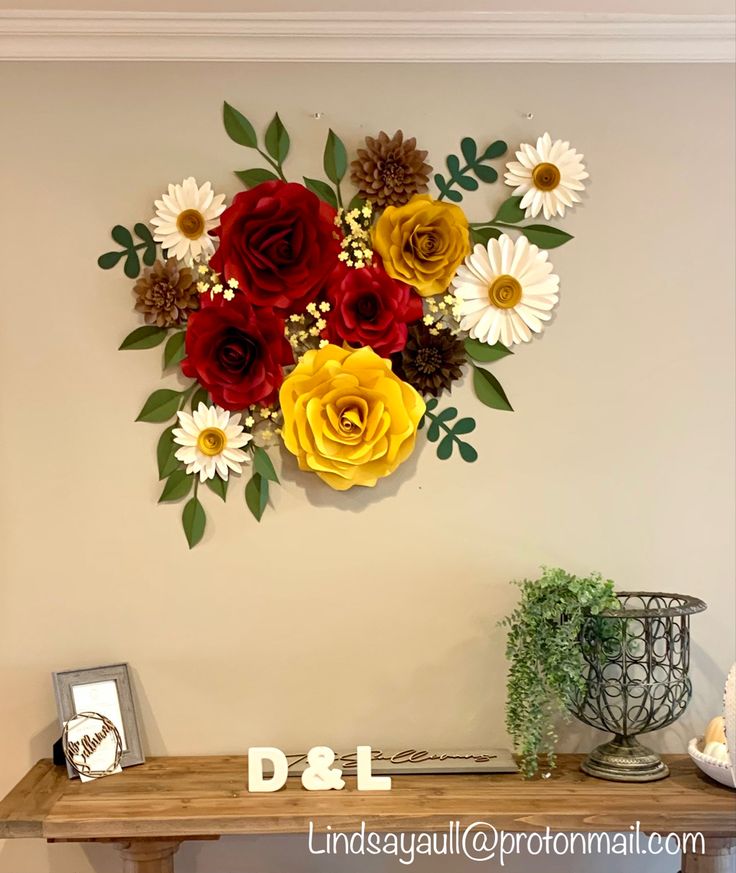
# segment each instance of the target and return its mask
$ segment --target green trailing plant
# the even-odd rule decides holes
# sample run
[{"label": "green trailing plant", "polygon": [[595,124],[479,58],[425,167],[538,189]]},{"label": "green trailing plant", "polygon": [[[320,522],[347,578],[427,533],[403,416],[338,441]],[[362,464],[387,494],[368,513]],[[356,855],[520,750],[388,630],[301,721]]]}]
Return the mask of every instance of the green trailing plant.
[{"label": "green trailing plant", "polygon": [[527,779],[538,773],[540,756],[544,756],[549,769],[555,768],[555,749],[558,737],[554,721],[561,716],[568,720],[567,704],[574,696],[585,691],[585,666],[579,639],[581,629],[585,621],[607,609],[619,607],[611,580],[604,580],[598,572],[585,577],[578,577],[558,568],[543,568],[540,579],[514,582],[521,590],[520,604],[501,623],[508,631],[506,654],[510,664],[507,685],[506,725],[519,755],[522,773]]}]

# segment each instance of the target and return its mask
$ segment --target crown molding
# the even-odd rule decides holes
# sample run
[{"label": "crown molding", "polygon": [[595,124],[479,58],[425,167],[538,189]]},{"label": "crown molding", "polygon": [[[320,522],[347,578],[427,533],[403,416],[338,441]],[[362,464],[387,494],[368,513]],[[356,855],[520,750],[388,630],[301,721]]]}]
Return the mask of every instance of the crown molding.
[{"label": "crown molding", "polygon": [[193,13],[0,10],[0,61],[208,61],[435,62],[733,63],[735,58],[736,16],[727,15],[684,15],[482,12],[406,13]]}]

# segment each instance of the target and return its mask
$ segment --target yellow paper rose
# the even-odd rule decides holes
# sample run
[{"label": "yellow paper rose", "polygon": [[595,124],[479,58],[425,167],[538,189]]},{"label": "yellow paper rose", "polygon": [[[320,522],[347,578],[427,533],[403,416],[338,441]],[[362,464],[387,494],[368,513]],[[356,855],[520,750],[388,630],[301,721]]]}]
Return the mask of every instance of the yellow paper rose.
[{"label": "yellow paper rose", "polygon": [[307,351],[280,388],[280,401],[283,418],[282,434],[286,448],[296,456],[301,470],[314,472],[335,490],[346,490],[355,485],[374,486],[379,478],[389,475],[411,454],[415,443],[417,426],[425,411],[425,403],[415,389],[392,373],[391,362],[378,356],[370,347],[364,347],[354,351],[329,344],[321,349]]},{"label": "yellow paper rose", "polygon": [[407,203],[399,207],[388,206],[380,217],[373,231],[373,248],[380,256],[389,275],[416,288],[419,294],[425,297],[445,292],[459,265],[470,252],[468,222],[462,210],[454,204],[434,200],[428,195],[416,195]]}]

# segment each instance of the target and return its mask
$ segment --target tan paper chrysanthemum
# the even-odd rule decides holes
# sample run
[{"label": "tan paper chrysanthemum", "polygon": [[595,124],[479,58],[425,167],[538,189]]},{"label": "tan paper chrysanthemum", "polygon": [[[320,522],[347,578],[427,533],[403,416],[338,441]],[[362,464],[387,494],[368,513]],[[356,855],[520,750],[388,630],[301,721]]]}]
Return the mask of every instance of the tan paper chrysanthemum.
[{"label": "tan paper chrysanthemum", "polygon": [[159,260],[138,279],[134,287],[134,292],[137,298],[135,309],[144,314],[146,323],[164,327],[170,327],[182,324],[190,311],[199,308],[199,297],[193,271],[186,267],[180,267],[175,258],[170,258],[165,263]]},{"label": "tan paper chrysanthemum", "polygon": [[404,205],[416,193],[426,192],[432,167],[425,162],[427,151],[416,149],[416,138],[404,139],[403,131],[399,130],[391,138],[382,130],[376,138],[366,136],[366,147],[357,150],[358,158],[351,163],[351,179],[358,188],[361,197],[382,207]]}]

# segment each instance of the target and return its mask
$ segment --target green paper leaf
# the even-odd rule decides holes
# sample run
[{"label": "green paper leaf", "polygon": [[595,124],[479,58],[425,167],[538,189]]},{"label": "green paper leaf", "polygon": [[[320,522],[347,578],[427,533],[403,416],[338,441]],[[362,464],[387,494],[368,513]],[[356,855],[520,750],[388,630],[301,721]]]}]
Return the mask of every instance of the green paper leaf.
[{"label": "green paper leaf", "polygon": [[172,426],[163,431],[159,439],[157,446],[157,460],[159,480],[167,478],[179,467],[179,461],[174,457],[175,452],[181,447],[174,442],[173,434],[174,426]]},{"label": "green paper leaf", "polygon": [[277,112],[268,127],[265,136],[265,141],[266,149],[272,158],[274,158],[280,165],[289,153],[290,141],[289,136]]},{"label": "green paper leaf", "polygon": [[321,199],[337,209],[337,197],[335,191],[326,183],[320,180],[304,177],[304,185]]},{"label": "green paper leaf", "polygon": [[204,403],[205,405],[209,405],[209,396],[207,390],[201,387],[199,387],[192,396],[190,400],[190,409],[193,411],[197,409],[200,403]]},{"label": "green paper leaf", "polygon": [[206,515],[201,503],[196,496],[187,502],[182,513],[182,524],[188,544],[190,549],[199,543],[203,537],[206,525]]},{"label": "green paper leaf", "polygon": [[259,473],[254,473],[246,485],[245,492],[245,497],[247,505],[256,520],[260,522],[268,502],[268,496],[269,490],[268,481],[263,478]]},{"label": "green paper leaf", "polygon": [[139,222],[134,225],[134,231],[139,238],[144,242],[149,244],[154,243],[152,234],[148,226],[141,222]]},{"label": "green paper leaf", "polygon": [[280,483],[269,454],[261,447],[257,445],[254,450],[253,466],[254,472],[259,474],[263,479],[277,483]]},{"label": "green paper leaf", "polygon": [[472,165],[476,162],[477,154],[477,144],[471,137],[462,138],[461,145],[461,151],[467,164]]},{"label": "green paper leaf", "polygon": [[529,241],[543,249],[552,249],[558,247],[571,240],[573,236],[558,228],[545,225],[528,225],[519,228]]},{"label": "green paper leaf", "polygon": [[440,422],[447,422],[457,417],[458,413],[457,409],[453,407],[447,407],[439,412],[436,416],[436,420]]},{"label": "green paper leaf", "polygon": [[458,420],[453,427],[453,434],[458,435],[468,434],[476,429],[476,421],[470,417],[465,417]]},{"label": "green paper leaf", "polygon": [[448,432],[439,443],[437,447],[437,457],[441,460],[446,460],[450,458],[452,454],[454,442],[453,434]]},{"label": "green paper leaf", "polygon": [[437,406],[439,402],[438,398],[433,397],[427,400],[425,405],[426,407],[426,411],[433,411]]},{"label": "green paper leaf", "polygon": [[507,151],[507,143],[501,140],[496,140],[488,146],[479,160],[490,160],[501,156]]},{"label": "green paper leaf", "polygon": [[176,413],[179,407],[181,392],[175,391],[171,389],[160,389],[153,392],[147,400],[135,421],[141,421],[157,423],[165,422],[172,418]]},{"label": "green paper leaf", "polygon": [[224,501],[226,500],[228,485],[230,480],[223,480],[219,475],[215,475],[214,478],[205,480],[207,487]]},{"label": "green paper leaf", "polygon": [[119,347],[119,350],[139,350],[152,348],[159,345],[164,339],[168,332],[167,328],[160,327],[153,325],[146,325],[133,330],[123,341]]},{"label": "green paper leaf", "polygon": [[122,248],[127,249],[132,248],[134,244],[132,236],[128,229],[121,225],[116,225],[112,228],[111,235],[113,240],[119,244]]},{"label": "green paper leaf", "polygon": [[156,257],[156,245],[157,244],[153,243],[145,248],[142,260],[145,266],[151,267],[155,263]]},{"label": "green paper leaf", "polygon": [[330,181],[337,185],[344,177],[347,171],[347,153],[344,145],[341,139],[330,129],[328,133],[327,141],[325,147],[323,161],[325,173]]},{"label": "green paper leaf", "polygon": [[479,244],[487,246],[489,239],[498,239],[502,232],[499,228],[491,227],[487,227],[475,228],[471,227],[470,230],[471,239],[474,244]]},{"label": "green paper leaf", "polygon": [[259,168],[254,168],[241,171],[236,171],[235,174],[246,187],[250,189],[264,182],[268,181],[277,180],[278,176],[270,170]]},{"label": "green paper leaf", "polygon": [[356,194],[350,201],[347,208],[347,211],[351,211],[354,209],[362,209],[365,204],[365,202],[360,196]]},{"label": "green paper leaf", "polygon": [[185,343],[186,331],[181,330],[172,334],[167,341],[164,350],[163,364],[164,370],[179,363],[185,356]]},{"label": "green paper leaf", "polygon": [[138,255],[135,249],[129,249],[124,266],[124,272],[127,277],[131,279],[134,279],[138,277],[140,273],[140,263]]},{"label": "green paper leaf", "polygon": [[478,189],[479,185],[478,181],[471,176],[467,175],[465,176],[458,176],[457,182],[464,190],[473,191]]},{"label": "green paper leaf", "polygon": [[514,353],[500,342],[491,345],[472,338],[466,338],[464,345],[466,353],[473,359],[480,362],[486,363],[496,361]]},{"label": "green paper leaf", "polygon": [[522,198],[517,196],[512,196],[502,203],[495,217],[495,221],[501,221],[509,223],[516,223],[522,220],[525,216],[525,210],[520,208],[519,204]]},{"label": "green paper leaf", "polygon": [[230,139],[240,145],[250,148],[257,148],[257,137],[254,129],[250,121],[237,110],[225,101],[223,107],[223,121],[226,132]]},{"label": "green paper leaf", "polygon": [[187,496],[191,490],[195,476],[186,473],[184,469],[177,469],[167,477],[165,484],[158,502],[171,502],[179,500]]},{"label": "green paper leaf", "polygon": [[452,177],[457,177],[460,173],[460,163],[459,159],[456,155],[452,154],[446,157],[446,164],[449,172]]},{"label": "green paper leaf", "polygon": [[125,255],[125,251],[110,251],[99,256],[97,263],[100,268],[104,270],[112,269],[120,260]]},{"label": "green paper leaf", "polygon": [[492,408],[507,411],[514,411],[499,381],[489,371],[475,367],[473,375],[473,383],[476,394],[480,401],[485,405]]},{"label": "green paper leaf", "polygon": [[481,164],[477,164],[474,168],[474,172],[481,181],[485,183],[492,183],[496,181],[498,177],[497,171],[492,167]]},{"label": "green paper leaf", "polygon": [[469,444],[458,440],[458,448],[461,456],[464,461],[471,463],[477,460],[478,454],[475,448]]}]

